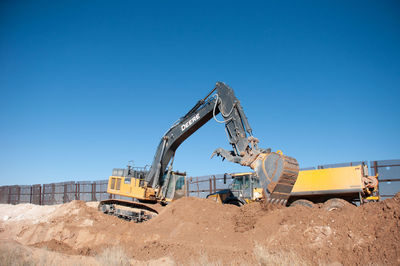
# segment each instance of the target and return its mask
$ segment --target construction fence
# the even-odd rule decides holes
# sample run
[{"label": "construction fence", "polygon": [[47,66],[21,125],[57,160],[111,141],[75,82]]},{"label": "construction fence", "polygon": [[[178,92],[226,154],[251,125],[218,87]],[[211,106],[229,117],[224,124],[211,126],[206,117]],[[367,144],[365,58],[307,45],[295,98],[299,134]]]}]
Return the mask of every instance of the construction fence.
[{"label": "construction fence", "polygon": [[[108,180],[100,180],[96,181],[65,182],[57,183],[17,186],[0,186],[0,203],[7,204],[12,204],[29,203],[41,205],[50,205],[66,203],[73,200],[92,201],[99,201],[112,198],[129,199],[125,197],[107,194],[107,188]],[[364,164],[369,166],[369,174],[372,175],[378,174],[379,186],[379,192],[382,199],[393,197],[396,193],[400,191],[400,160],[383,160],[379,161],[372,161],[368,164],[366,161],[342,163],[338,164],[320,165],[316,167],[302,168],[301,170],[321,169],[341,167]],[[211,175],[195,177],[188,177],[185,182],[186,188],[186,196],[205,198],[209,194],[228,188],[233,181],[224,174],[218,174],[216,175]]]},{"label": "construction fence", "polygon": [[99,201],[110,198],[110,196],[107,192],[107,180],[101,180],[99,181],[63,182],[57,183],[20,186],[4,186],[0,187],[0,203],[16,204],[23,203],[29,203],[41,205],[49,205],[60,204],[72,201],[72,200],[95,201]]}]

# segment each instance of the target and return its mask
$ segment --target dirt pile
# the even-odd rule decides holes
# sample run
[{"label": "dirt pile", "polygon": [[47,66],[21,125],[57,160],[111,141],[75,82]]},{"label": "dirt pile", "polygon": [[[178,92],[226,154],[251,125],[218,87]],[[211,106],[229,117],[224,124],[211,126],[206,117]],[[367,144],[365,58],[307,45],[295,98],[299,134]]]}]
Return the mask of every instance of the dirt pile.
[{"label": "dirt pile", "polygon": [[45,222],[48,218],[59,206],[41,206],[30,204],[19,204],[17,208],[15,205],[4,204],[0,204],[0,221],[29,221],[33,223]]},{"label": "dirt pile", "polygon": [[358,207],[349,205],[339,210],[327,211],[323,208],[309,208],[301,206],[287,208],[267,207],[260,203],[249,204],[240,208],[230,205],[221,205],[209,200],[194,198],[182,198],[165,207],[158,216],[146,223],[136,224],[128,222],[100,213],[93,205],[78,201],[56,206],[30,206],[18,205],[11,208],[7,205],[0,205],[0,246],[9,241],[14,241],[33,250],[47,249],[61,254],[60,256],[80,256],[94,258],[113,248],[123,251],[130,262],[151,261],[190,264],[200,263],[241,264],[316,264],[339,263],[346,265],[378,263],[376,264],[400,264],[400,193],[395,198],[377,203],[371,203]]},{"label": "dirt pile", "polygon": [[381,264],[390,264],[395,265],[400,264],[400,193],[395,198],[378,203],[371,203],[358,207],[349,205],[342,209],[328,212],[322,208],[312,209],[305,207],[299,206],[293,211],[289,208],[267,214],[259,219],[253,231],[255,241],[264,245],[270,250],[286,252],[294,252],[304,260],[314,263],[327,263],[339,262],[347,265],[376,263]]}]

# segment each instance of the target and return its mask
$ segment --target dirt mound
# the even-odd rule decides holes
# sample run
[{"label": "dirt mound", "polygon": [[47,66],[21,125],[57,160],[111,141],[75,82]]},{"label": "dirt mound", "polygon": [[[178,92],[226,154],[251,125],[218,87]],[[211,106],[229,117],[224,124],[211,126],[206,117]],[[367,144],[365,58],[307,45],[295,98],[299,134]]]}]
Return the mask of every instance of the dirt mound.
[{"label": "dirt mound", "polygon": [[255,224],[254,240],[272,250],[278,250],[286,252],[294,252],[304,260],[319,264],[339,262],[347,265],[376,263],[381,264],[400,264],[400,193],[394,199],[390,199],[383,202],[366,204],[360,207],[347,206],[342,209],[328,212],[323,208],[309,208],[301,206],[283,209],[266,214]]},{"label": "dirt mound", "polygon": [[37,223],[46,221],[51,214],[58,208],[58,205],[48,206],[41,206],[30,204],[19,204],[17,209],[14,205],[4,204],[0,204],[0,221],[29,221],[33,223]]},{"label": "dirt mound", "polygon": [[[136,234],[136,239],[146,244],[139,248],[139,252],[134,247],[129,249],[132,253],[135,253],[135,258],[143,260],[149,257],[157,256],[161,255],[166,256],[170,255],[179,262],[186,262],[190,258],[194,262],[202,258],[207,260],[226,262],[232,259],[232,254],[235,254],[235,258],[239,261],[245,260],[246,254],[252,254],[252,243],[247,240],[239,239],[235,234],[235,215],[240,214],[240,208],[232,205],[222,205],[210,200],[195,198],[182,198],[168,205],[157,217],[146,223],[138,224],[138,229],[140,233]],[[245,246],[244,242],[248,242],[249,246]]]},{"label": "dirt mound", "polygon": [[162,210],[159,215],[148,222],[140,224],[131,223],[98,212],[94,205],[78,201],[56,206],[41,206],[35,211],[36,206],[29,206],[30,213],[41,211],[42,215],[40,219],[18,216],[18,209],[26,212],[27,206],[21,205],[13,206],[12,212],[8,206],[0,206],[0,217],[10,217],[0,222],[0,238],[4,241],[15,241],[31,248],[42,248],[68,255],[80,255],[97,256],[114,247],[136,263],[140,261],[159,260],[187,264],[203,263],[238,264],[316,264],[339,263],[346,265],[363,264],[400,264],[400,192],[395,198],[376,203],[369,203],[360,207],[346,206],[341,209],[328,211],[318,206],[311,208],[300,206],[285,208],[269,207],[257,202],[240,207],[219,204],[210,200],[194,198],[183,198],[171,203]]},{"label": "dirt mound", "polygon": [[[63,250],[68,254],[82,254],[82,250],[86,250],[85,253],[89,254],[93,253],[91,249],[110,243],[110,241],[116,234],[120,234],[124,230],[129,230],[129,224],[115,217],[105,215],[100,213],[94,208],[87,206],[83,201],[73,201],[69,203],[58,206],[41,219],[42,222],[37,223],[28,218],[17,223],[10,221],[3,222],[0,228],[3,228],[2,237],[11,237],[22,244],[41,247],[45,246],[51,250]],[[62,244],[64,248],[58,248]]]}]

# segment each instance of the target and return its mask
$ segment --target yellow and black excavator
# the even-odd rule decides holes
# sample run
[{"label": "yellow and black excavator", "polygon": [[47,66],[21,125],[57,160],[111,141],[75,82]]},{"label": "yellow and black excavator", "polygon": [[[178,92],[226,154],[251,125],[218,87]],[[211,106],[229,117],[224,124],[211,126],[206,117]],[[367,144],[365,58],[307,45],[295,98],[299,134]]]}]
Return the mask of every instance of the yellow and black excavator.
[{"label": "yellow and black excavator", "polygon": [[[270,203],[286,205],[288,199],[298,176],[299,166],[296,159],[258,146],[259,140],[253,136],[250,125],[239,101],[230,87],[221,82],[217,82],[215,88],[204,98],[198,101],[193,108],[176,122],[172,126],[162,137],[157,149],[152,163],[149,169],[117,169],[109,179],[107,193],[114,194],[131,198],[134,200],[111,199],[100,202],[98,209],[106,213],[137,222],[145,221],[157,215],[159,206],[166,204],[178,196],[181,190],[179,186],[185,174],[174,172],[172,168],[175,153],[180,144],[206,123],[213,118],[218,122],[224,124],[229,141],[232,146],[231,152],[222,148],[218,148],[213,152],[211,157],[216,155],[235,163],[249,167],[254,170],[260,181],[264,198]],[[217,119],[216,114],[221,114],[223,119],[221,121]]]}]

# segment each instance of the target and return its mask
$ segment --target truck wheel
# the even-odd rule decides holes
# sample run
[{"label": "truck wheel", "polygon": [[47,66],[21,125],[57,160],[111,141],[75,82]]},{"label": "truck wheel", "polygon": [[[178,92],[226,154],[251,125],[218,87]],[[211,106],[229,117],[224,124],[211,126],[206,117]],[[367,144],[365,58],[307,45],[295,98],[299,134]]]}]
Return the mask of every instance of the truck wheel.
[{"label": "truck wheel", "polygon": [[352,204],[347,201],[343,199],[337,198],[333,198],[326,201],[323,206],[323,209],[327,211],[339,210],[345,207],[346,206],[353,206]]},{"label": "truck wheel", "polygon": [[315,207],[314,206],[313,202],[312,202],[308,200],[302,199],[298,199],[300,200],[297,200],[290,204],[290,207],[294,206],[298,206],[298,205],[307,207],[311,208]]}]

